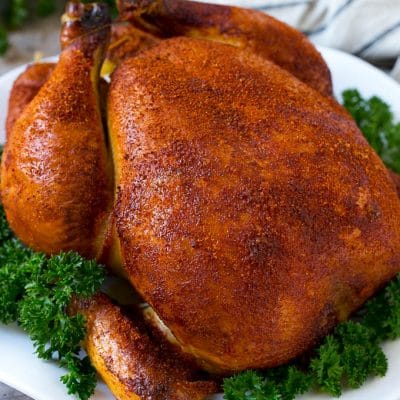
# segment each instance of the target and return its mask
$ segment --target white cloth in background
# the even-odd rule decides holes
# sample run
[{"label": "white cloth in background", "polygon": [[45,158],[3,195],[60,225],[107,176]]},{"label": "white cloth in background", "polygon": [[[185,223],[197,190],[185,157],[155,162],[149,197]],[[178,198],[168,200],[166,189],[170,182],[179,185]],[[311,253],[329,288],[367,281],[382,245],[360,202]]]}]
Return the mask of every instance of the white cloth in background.
[{"label": "white cloth in background", "polygon": [[[343,50],[364,58],[380,67],[391,68],[400,55],[400,0],[213,0],[212,3],[226,4],[259,9],[299,29],[308,35],[314,43]],[[398,61],[397,67],[391,74],[400,81],[400,61]],[[207,0],[197,0],[206,2]]]},{"label": "white cloth in background", "polygon": [[399,83],[400,81],[400,57],[399,57],[391,73],[392,77],[398,81]]}]

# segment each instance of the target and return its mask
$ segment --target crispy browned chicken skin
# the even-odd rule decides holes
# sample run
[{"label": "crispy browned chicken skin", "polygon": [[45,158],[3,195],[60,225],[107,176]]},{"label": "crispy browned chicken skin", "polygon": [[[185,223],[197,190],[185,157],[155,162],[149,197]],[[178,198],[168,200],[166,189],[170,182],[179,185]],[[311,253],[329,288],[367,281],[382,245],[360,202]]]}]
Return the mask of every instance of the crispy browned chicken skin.
[{"label": "crispy browned chicken skin", "polygon": [[[103,11],[104,7],[99,5],[91,9],[92,16],[80,21],[77,16],[84,11],[84,5],[72,2],[68,7],[62,35],[63,51],[55,68],[32,101],[23,108],[22,114],[14,124],[4,151],[1,181],[2,200],[10,226],[24,242],[35,249],[54,254],[62,250],[75,250],[88,257],[95,257],[102,253],[105,229],[113,203],[113,177],[111,160],[108,154],[102,122],[98,92],[99,73],[110,32],[110,20]],[[15,99],[22,107],[23,101]],[[11,114],[16,110],[12,108]]]},{"label": "crispy browned chicken skin", "polygon": [[10,96],[9,103],[9,110],[7,115],[6,128],[6,134],[8,138],[16,121],[21,115],[25,108],[33,99],[54,70],[55,64],[51,63],[37,63],[29,66],[18,78],[14,83]]},{"label": "crispy browned chicken skin", "polygon": [[87,331],[85,347],[93,364],[116,397],[120,400],[202,400],[207,395],[218,392],[218,385],[211,380],[207,381],[196,373],[189,362],[173,352],[166,343],[161,342],[147,333],[146,328],[137,313],[125,314],[104,295],[100,294],[87,301],[76,302],[70,311],[83,313],[87,321]]},{"label": "crispy browned chicken skin", "polygon": [[[174,340],[205,369],[224,374],[248,368],[272,367],[287,362],[312,346],[338,322],[344,319],[400,270],[400,205],[393,181],[346,111],[332,99],[323,95],[266,59],[265,55],[257,56],[252,48],[242,49],[230,45],[193,38],[172,38],[124,62],[114,73],[108,97],[108,141],[101,126],[98,74],[108,34],[104,28],[79,37],[82,27],[72,24],[73,29],[63,35],[64,50],[59,63],[35,98],[25,109],[12,129],[2,166],[2,192],[8,219],[20,238],[30,245],[50,253],[70,248],[92,257],[107,256],[117,264],[122,260],[126,275],[174,336]],[[149,343],[136,326],[99,298],[83,311],[90,310],[89,353],[100,370],[106,365],[113,391],[135,398],[134,390],[122,380],[124,367],[135,367],[152,345],[141,346],[136,343]],[[129,357],[116,363],[98,336],[109,333],[115,328],[115,342]],[[174,399],[175,381],[169,380],[170,399]],[[150,369],[148,377],[153,383],[161,378]],[[107,142],[112,147],[113,169]],[[139,340],[130,346],[128,336]],[[70,14],[80,9],[73,5]],[[164,356],[154,358],[161,364]],[[104,305],[103,314],[96,305]]]},{"label": "crispy browned chicken skin", "polygon": [[324,95],[332,96],[332,85],[330,72],[321,55],[302,33],[282,22],[260,11],[229,6],[210,4],[184,0],[117,0],[118,6],[122,19],[130,20],[134,24],[155,34],[163,37],[182,36],[205,39],[224,43],[254,52],[260,56],[272,61]]},{"label": "crispy browned chicken skin", "polygon": [[107,61],[112,63],[115,66],[119,65],[124,59],[135,56],[140,53],[140,52],[155,46],[159,43],[161,39],[149,33],[143,31],[126,22],[119,22],[112,25],[111,41],[107,51],[106,57]]},{"label": "crispy browned chicken skin", "polygon": [[400,175],[394,172],[390,171],[390,174],[394,183],[395,184],[398,195],[400,198]]},{"label": "crispy browned chicken skin", "polygon": [[165,41],[155,48],[123,63],[114,75],[110,90],[108,118],[119,192],[115,212],[125,267],[133,284],[153,307],[187,352],[194,354],[210,369],[226,371],[275,366],[291,359],[310,347],[335,324],[347,317],[400,269],[400,206],[394,186],[385,168],[346,112],[334,101],[321,96],[273,64],[244,51],[208,41],[181,38]]}]

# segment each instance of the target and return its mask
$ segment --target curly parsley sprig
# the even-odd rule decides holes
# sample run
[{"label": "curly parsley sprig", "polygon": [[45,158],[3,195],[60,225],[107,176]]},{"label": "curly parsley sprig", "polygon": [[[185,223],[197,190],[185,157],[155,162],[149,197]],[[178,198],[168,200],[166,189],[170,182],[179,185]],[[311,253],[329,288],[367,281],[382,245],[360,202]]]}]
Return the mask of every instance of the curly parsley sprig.
[{"label": "curly parsley sprig", "polygon": [[66,386],[69,394],[74,394],[81,400],[88,400],[93,393],[96,385],[96,374],[87,357],[81,358],[80,353],[81,349],[80,344],[85,336],[85,318],[80,314],[73,316],[68,315],[67,309],[73,297],[88,298],[98,291],[104,279],[104,269],[95,262],[86,260],[75,253],[64,253],[48,258],[43,254],[33,252],[21,244],[13,235],[8,227],[2,207],[0,205],[0,322],[7,324],[16,321],[28,333],[34,344],[37,356],[45,360],[58,359],[61,366],[67,369],[68,373],[60,378]]},{"label": "curly parsley sprig", "polygon": [[393,114],[390,109],[389,105],[379,98],[375,96],[368,99],[363,98],[358,90],[350,89],[343,92],[343,104],[353,117],[366,138],[370,144],[382,159],[386,166],[395,172],[400,173],[400,123],[395,123]]}]

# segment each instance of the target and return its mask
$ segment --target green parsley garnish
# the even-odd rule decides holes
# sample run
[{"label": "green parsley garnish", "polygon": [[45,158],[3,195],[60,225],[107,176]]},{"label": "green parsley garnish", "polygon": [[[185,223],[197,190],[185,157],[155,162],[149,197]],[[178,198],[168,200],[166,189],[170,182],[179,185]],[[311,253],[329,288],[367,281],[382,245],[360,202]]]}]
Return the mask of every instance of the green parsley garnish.
[{"label": "green parsley garnish", "polygon": [[80,344],[85,336],[85,318],[80,314],[73,316],[68,315],[67,309],[74,296],[81,298],[88,298],[98,291],[104,279],[104,269],[93,261],[85,260],[76,253],[62,253],[56,256],[48,257],[40,253],[36,253],[22,245],[13,235],[8,227],[2,207],[0,205],[0,322],[7,324],[16,321],[29,335],[33,342],[38,357],[48,360],[53,359],[59,360],[60,366],[65,367],[69,372],[60,379],[68,388],[68,393],[76,395],[80,400],[88,400],[93,393],[97,382],[95,371],[87,357],[81,358],[80,353]]},{"label": "green parsley garnish", "polygon": [[400,123],[395,123],[393,114],[390,109],[389,105],[379,98],[375,96],[365,100],[356,89],[351,89],[343,92],[343,104],[353,117],[366,138],[370,144],[381,158],[388,168],[400,174]]}]

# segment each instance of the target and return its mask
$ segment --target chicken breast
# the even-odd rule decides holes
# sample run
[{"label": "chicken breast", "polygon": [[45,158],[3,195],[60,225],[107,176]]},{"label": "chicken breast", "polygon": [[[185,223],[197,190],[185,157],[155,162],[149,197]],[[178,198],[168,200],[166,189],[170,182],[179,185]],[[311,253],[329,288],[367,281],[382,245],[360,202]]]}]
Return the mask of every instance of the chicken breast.
[{"label": "chicken breast", "polygon": [[124,62],[114,73],[108,100],[108,118],[118,196],[114,213],[126,272],[134,286],[151,305],[185,351],[195,356],[204,368],[222,373],[251,368],[272,367],[287,362],[311,347],[339,321],[343,320],[400,270],[400,204],[389,173],[344,109],[331,99],[324,97],[272,63],[251,53],[226,45],[198,39],[177,38],[164,41],[156,47]]},{"label": "chicken breast", "polygon": [[292,27],[258,10],[184,0],[117,0],[121,18],[126,20],[161,37],[184,36],[209,40],[228,44],[239,48],[246,49],[277,64],[322,94],[328,96],[332,96],[332,83],[329,69],[321,55],[305,35]]}]

